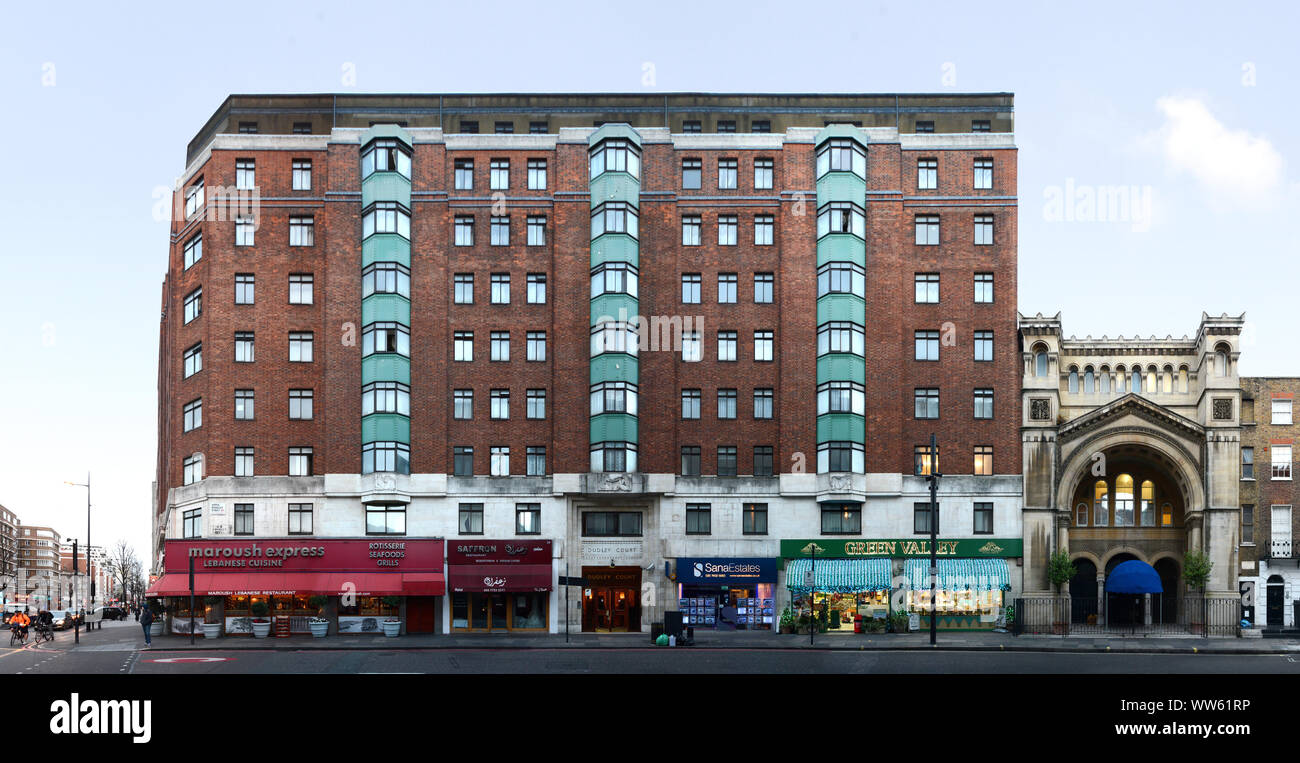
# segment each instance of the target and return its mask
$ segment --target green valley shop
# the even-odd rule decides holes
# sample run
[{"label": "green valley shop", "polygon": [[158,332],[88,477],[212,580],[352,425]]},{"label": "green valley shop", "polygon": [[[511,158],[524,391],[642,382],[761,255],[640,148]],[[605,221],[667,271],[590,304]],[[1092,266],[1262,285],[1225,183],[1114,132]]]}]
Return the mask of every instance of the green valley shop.
[{"label": "green valley shop", "polygon": [[[833,631],[853,632],[856,619],[883,618],[897,610],[926,615],[930,612],[930,539],[782,539],[780,546],[781,587],[790,593],[788,601],[797,618],[805,614],[815,618],[824,611]],[[978,630],[995,628],[1002,607],[1020,587],[1023,552],[1022,539],[976,538],[972,539],[939,539],[935,546],[938,567],[936,605],[940,630]]]}]

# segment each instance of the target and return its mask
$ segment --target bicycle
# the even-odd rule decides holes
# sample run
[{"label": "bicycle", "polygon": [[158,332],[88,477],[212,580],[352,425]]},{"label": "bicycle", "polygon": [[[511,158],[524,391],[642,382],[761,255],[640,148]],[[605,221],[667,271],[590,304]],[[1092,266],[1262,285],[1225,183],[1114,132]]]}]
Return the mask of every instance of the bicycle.
[{"label": "bicycle", "polygon": [[36,625],[36,635],[35,644],[39,645],[44,642],[49,642],[55,640],[55,635],[51,625],[44,623],[40,623]]},{"label": "bicycle", "polygon": [[16,646],[25,646],[27,635],[20,626],[11,626],[11,632],[10,647]]}]

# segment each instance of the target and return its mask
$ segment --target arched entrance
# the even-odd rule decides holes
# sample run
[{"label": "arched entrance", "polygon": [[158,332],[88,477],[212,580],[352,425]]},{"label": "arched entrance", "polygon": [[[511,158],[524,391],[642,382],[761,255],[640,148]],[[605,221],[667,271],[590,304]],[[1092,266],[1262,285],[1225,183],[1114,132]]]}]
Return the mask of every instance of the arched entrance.
[{"label": "arched entrance", "polygon": [[1273,575],[1268,578],[1267,585],[1266,612],[1266,627],[1280,629],[1284,627],[1284,612],[1285,586],[1283,578],[1277,575]]},{"label": "arched entrance", "polygon": [[1069,581],[1072,613],[1071,620],[1072,624],[1097,624],[1098,606],[1097,567],[1091,560],[1086,558],[1080,558],[1073,561],[1077,574]]},{"label": "arched entrance", "polygon": [[[1137,626],[1145,623],[1145,596],[1138,594],[1118,594],[1107,591],[1106,609],[1108,616],[1107,620],[1108,624],[1118,626]],[[1121,553],[1113,555],[1106,565],[1106,575],[1108,579],[1115,567],[1123,562],[1131,560],[1138,560],[1138,556],[1128,553]]]}]

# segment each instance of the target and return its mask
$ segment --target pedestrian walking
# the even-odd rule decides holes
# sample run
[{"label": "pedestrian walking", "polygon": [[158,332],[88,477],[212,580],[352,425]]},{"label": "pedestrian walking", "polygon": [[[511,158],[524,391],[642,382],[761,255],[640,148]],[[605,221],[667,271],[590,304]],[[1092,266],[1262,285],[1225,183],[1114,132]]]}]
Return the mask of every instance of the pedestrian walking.
[{"label": "pedestrian walking", "polygon": [[150,629],[154,618],[151,608],[145,607],[139,617],[139,621],[143,627],[146,648],[151,646],[151,636]]},{"label": "pedestrian walking", "polygon": [[132,607],[135,620],[139,623],[140,617],[140,609],[138,605]]}]

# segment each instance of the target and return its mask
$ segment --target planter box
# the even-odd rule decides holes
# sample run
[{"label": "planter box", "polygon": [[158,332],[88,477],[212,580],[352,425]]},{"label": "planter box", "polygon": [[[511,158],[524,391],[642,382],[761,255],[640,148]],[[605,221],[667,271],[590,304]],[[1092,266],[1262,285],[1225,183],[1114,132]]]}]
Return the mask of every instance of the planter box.
[{"label": "planter box", "polygon": [[323,622],[319,623],[313,622],[309,622],[309,625],[313,638],[323,638],[327,636],[329,624],[328,622]]},{"label": "planter box", "polygon": [[164,623],[160,616],[150,625],[150,634],[151,638],[163,635]]},{"label": "planter box", "polygon": [[268,619],[260,621],[254,620],[252,623],[253,631],[255,638],[264,638],[268,636],[271,626],[271,621]]},{"label": "planter box", "polygon": [[400,621],[393,622],[385,621],[381,623],[385,637],[398,637],[402,625]]},{"label": "planter box", "polygon": [[202,627],[203,635],[205,639],[214,639],[220,637],[221,633],[221,623],[204,623]]}]

